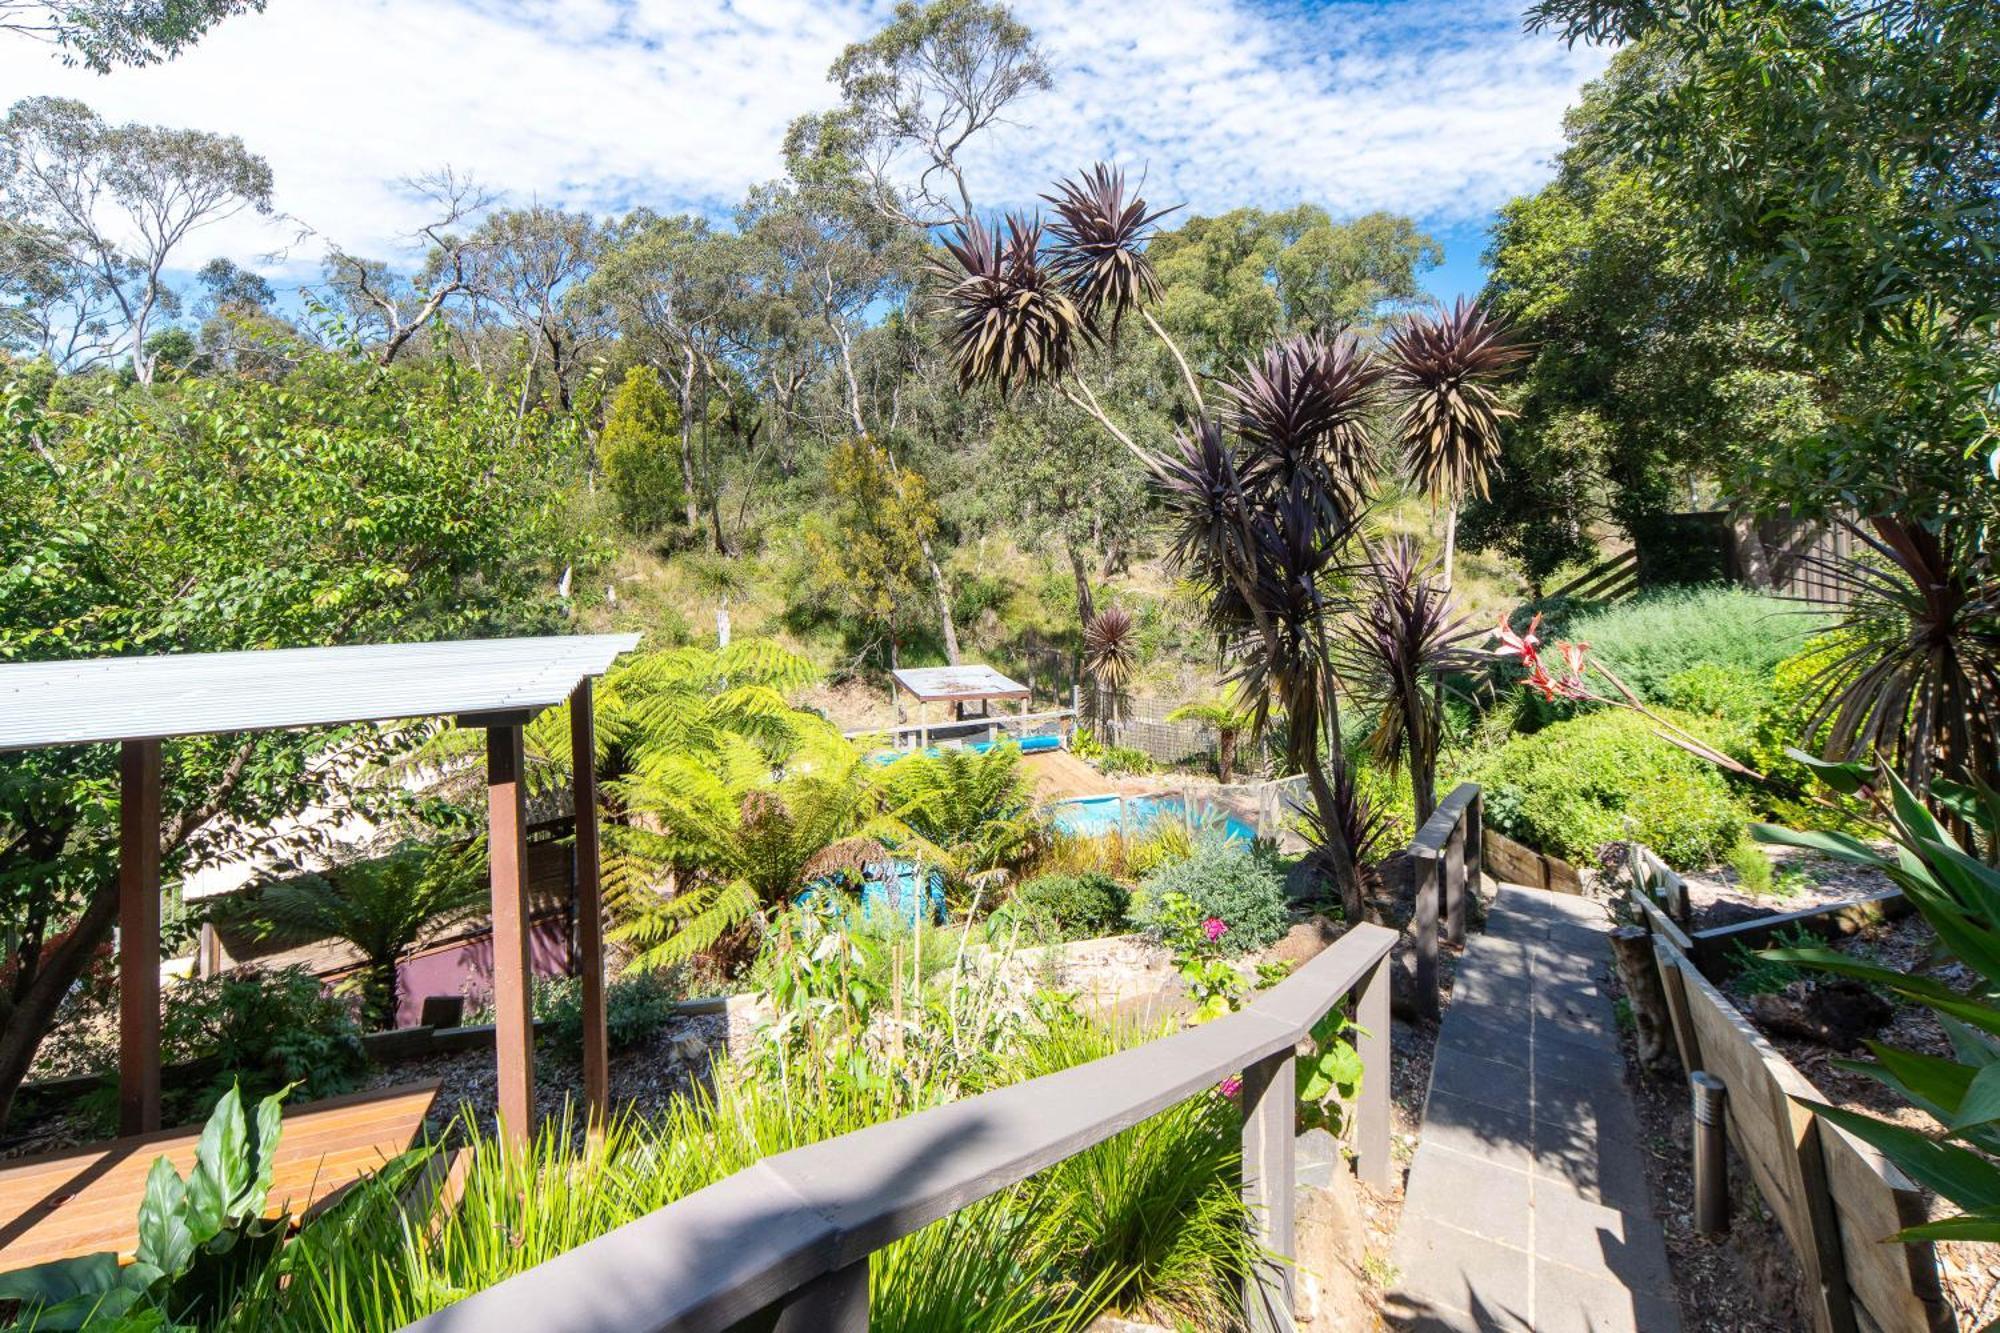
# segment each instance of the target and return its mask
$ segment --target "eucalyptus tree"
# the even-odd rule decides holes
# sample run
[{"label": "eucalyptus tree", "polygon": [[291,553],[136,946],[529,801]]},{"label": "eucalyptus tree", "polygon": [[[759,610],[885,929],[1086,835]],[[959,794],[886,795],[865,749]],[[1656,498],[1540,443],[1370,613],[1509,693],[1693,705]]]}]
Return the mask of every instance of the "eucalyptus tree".
[{"label": "eucalyptus tree", "polygon": [[0,0],[0,30],[54,44],[64,64],[80,63],[102,75],[120,66],[146,66],[170,60],[226,17],[265,10],[266,0],[111,0]]},{"label": "eucalyptus tree", "polygon": [[[897,395],[870,393],[863,380],[862,345],[892,339],[899,323],[873,318],[882,307],[899,308],[906,303],[918,277],[924,253],[923,236],[866,206],[850,188],[810,178],[755,189],[738,218],[747,249],[770,256],[769,271],[782,275],[783,289],[800,315],[819,332],[840,387],[846,428],[857,438],[880,440],[886,465],[900,473],[905,465],[888,439],[896,427]],[[955,664],[961,655],[950,589],[928,531],[920,539],[921,556],[932,588],[947,660]]]},{"label": "eucalyptus tree", "polygon": [[[593,356],[610,341],[613,330],[587,285],[607,246],[606,228],[591,216],[538,204],[529,207],[494,211],[480,222],[463,254],[465,291],[475,316],[496,315],[501,326],[529,340],[523,374],[523,403],[536,369],[545,363],[559,406],[570,409],[577,382]],[[441,285],[442,273],[427,266],[422,281],[434,291]],[[445,257],[434,252],[433,262],[442,263]]]},{"label": "eucalyptus tree", "polygon": [[1302,204],[1277,212],[1245,208],[1214,216],[1194,216],[1158,233],[1147,246],[1162,288],[1156,314],[1202,369],[1214,374],[1250,355],[1272,339],[1307,331],[1373,330],[1385,316],[1421,297],[1420,274],[1442,262],[1442,248],[1407,217],[1379,211],[1338,223],[1318,205]]},{"label": "eucalyptus tree", "polygon": [[336,245],[324,259],[324,278],[333,302],[342,308],[362,338],[372,343],[383,365],[393,363],[419,331],[472,295],[475,260],[486,239],[475,225],[497,200],[470,175],[446,168],[402,182],[408,191],[432,207],[432,216],[408,238],[425,249],[425,260],[414,280],[381,261],[357,256]]},{"label": "eucalyptus tree", "polygon": [[1047,64],[1030,30],[1003,5],[970,0],[901,0],[890,23],[868,40],[848,46],[828,71],[841,93],[841,105],[829,112],[800,118],[790,127],[785,144],[788,171],[796,181],[823,185],[839,184],[885,215],[918,229],[971,222],[975,212],[963,154],[971,143],[999,123],[1021,98],[1051,85]]},{"label": "eucalyptus tree", "polygon": [[95,349],[95,356],[128,354],[140,383],[151,384],[155,362],[145,347],[157,321],[178,312],[178,297],[166,277],[167,267],[193,231],[248,210],[271,212],[272,174],[264,159],[248,151],[238,137],[139,124],[109,125],[81,101],[38,96],[16,102],[0,126],[0,207],[13,224],[13,241],[42,251],[51,270],[75,279],[57,303],[73,327],[102,324],[106,341]]},{"label": "eucalyptus tree", "polygon": [[675,391],[678,400],[684,519],[690,532],[699,528],[702,481],[696,474],[696,429],[707,417],[708,394],[716,387],[718,358],[747,286],[739,258],[743,247],[736,236],[713,227],[706,219],[684,215],[660,216],[643,209],[625,218],[590,284],[589,300],[607,310],[628,353],[654,367]]}]

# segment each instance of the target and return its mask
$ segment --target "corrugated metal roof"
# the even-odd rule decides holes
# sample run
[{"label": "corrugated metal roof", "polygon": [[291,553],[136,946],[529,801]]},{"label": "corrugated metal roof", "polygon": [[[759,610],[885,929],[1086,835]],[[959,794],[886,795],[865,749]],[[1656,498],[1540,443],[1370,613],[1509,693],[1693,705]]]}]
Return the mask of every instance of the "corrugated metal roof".
[{"label": "corrugated metal roof", "polygon": [[143,738],[238,732],[446,715],[535,710],[562,702],[583,678],[603,674],[618,655],[637,646],[637,634],[610,634],[109,658],[0,666],[0,751]]},{"label": "corrugated metal roof", "polygon": [[968,664],[957,666],[899,669],[891,674],[901,686],[919,699],[926,701],[951,700],[972,700],[992,698],[1028,698],[1029,692],[1027,688],[986,665]]}]

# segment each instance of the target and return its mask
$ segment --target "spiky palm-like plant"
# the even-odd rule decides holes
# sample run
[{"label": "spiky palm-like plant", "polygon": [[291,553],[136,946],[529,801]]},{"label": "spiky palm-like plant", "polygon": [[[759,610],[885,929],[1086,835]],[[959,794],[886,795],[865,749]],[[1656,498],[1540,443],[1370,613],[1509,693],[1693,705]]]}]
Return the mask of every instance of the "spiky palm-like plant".
[{"label": "spiky palm-like plant", "polygon": [[1100,163],[1074,179],[1058,182],[1054,193],[1042,197],[1054,207],[1058,220],[1050,225],[1051,248],[1050,267],[1064,281],[1073,300],[1094,327],[1107,321],[1112,337],[1125,315],[1162,295],[1162,287],[1143,248],[1158,219],[1173,209],[1149,211],[1143,198],[1126,199],[1123,173]]},{"label": "spiky palm-like plant", "polygon": [[1225,421],[1246,444],[1239,473],[1248,494],[1270,500],[1289,494],[1309,500],[1335,522],[1351,521],[1361,507],[1375,463],[1368,421],[1378,402],[1383,369],[1369,360],[1355,337],[1346,333],[1330,339],[1307,333],[1276,343],[1221,386],[1227,401]]},{"label": "spiky palm-like plant", "polygon": [[1088,335],[1088,327],[1063,278],[1044,262],[1042,223],[1009,214],[1000,230],[989,231],[975,219],[944,242],[957,268],[939,267],[938,272],[951,283],[944,299],[955,320],[949,348],[962,385],[989,383],[1005,394],[1016,385],[1048,384],[1063,375],[1073,360],[1076,342]]},{"label": "spiky palm-like plant", "polygon": [[[1048,196],[1058,213],[1046,264],[1009,263],[1010,247],[972,227],[949,246],[957,265],[944,301],[954,318],[954,355],[964,383],[985,382],[1005,390],[1031,366],[1149,468],[1179,526],[1173,552],[1187,573],[1209,586],[1211,627],[1236,666],[1232,678],[1252,705],[1252,728],[1261,734],[1277,708],[1288,714],[1287,759],[1311,783],[1329,841],[1323,851],[1344,904],[1358,918],[1364,907],[1351,850],[1334,808],[1337,775],[1344,763],[1339,737],[1337,666],[1329,649],[1329,596],[1343,547],[1355,529],[1371,469],[1368,424],[1383,375],[1351,337],[1302,337],[1280,344],[1225,384],[1226,420],[1212,421],[1186,357],[1143,307],[1159,290],[1143,250],[1154,218],[1140,199],[1126,200],[1120,174],[1100,166]],[[1170,455],[1145,447],[1108,415],[1078,369],[1074,353],[1078,330],[1068,322],[1039,315],[1051,273],[1063,282],[1085,339],[1113,339],[1125,314],[1136,310],[1172,353],[1186,383],[1193,421]]]},{"label": "spiky palm-like plant", "polygon": [[1813,560],[1847,596],[1830,662],[1812,682],[1819,700],[1803,731],[1808,737],[1825,730],[1832,757],[1866,761],[1872,753],[1891,763],[1910,786],[1928,797],[1934,778],[1989,781],[2000,768],[2000,568],[1977,532],[1957,526],[1938,533],[1899,520],[1883,518],[1866,525],[1844,524],[1867,549],[1863,556],[1834,561]]},{"label": "spiky palm-like plant", "polygon": [[1378,722],[1368,741],[1373,758],[1392,771],[1406,761],[1410,768],[1418,827],[1428,820],[1436,805],[1435,769],[1443,722],[1441,681],[1447,673],[1473,666],[1478,658],[1464,645],[1483,634],[1459,611],[1446,586],[1420,557],[1414,540],[1404,535],[1370,549],[1362,571],[1362,594],[1349,618],[1343,653],[1347,681],[1378,714]]},{"label": "spiky palm-like plant", "polygon": [[1343,551],[1355,531],[1365,486],[1365,425],[1380,377],[1349,340],[1289,339],[1224,384],[1234,438],[1220,425],[1204,421],[1179,438],[1178,458],[1161,475],[1164,504],[1178,528],[1172,554],[1210,593],[1209,619],[1227,656],[1237,663],[1230,677],[1249,706],[1252,734],[1265,735],[1277,711],[1284,712],[1287,767],[1306,776],[1317,808],[1321,859],[1353,920],[1366,910],[1354,850],[1338,808],[1338,785],[1345,763],[1339,728],[1339,663],[1331,647]]},{"label": "spiky palm-like plant", "polygon": [[1443,568],[1444,587],[1451,587],[1458,509],[1467,495],[1486,495],[1490,468],[1499,460],[1501,422],[1515,414],[1500,401],[1495,384],[1528,353],[1480,304],[1462,297],[1451,308],[1413,315],[1390,330],[1385,346],[1391,392],[1400,405],[1397,427],[1403,446],[1405,469],[1411,480],[1447,509],[1447,522]]},{"label": "spiky palm-like plant", "polygon": [[1136,621],[1127,609],[1110,605],[1093,615],[1083,629],[1083,668],[1092,681],[1099,709],[1115,720],[1120,711],[1120,700],[1136,674],[1138,659],[1138,630]]}]

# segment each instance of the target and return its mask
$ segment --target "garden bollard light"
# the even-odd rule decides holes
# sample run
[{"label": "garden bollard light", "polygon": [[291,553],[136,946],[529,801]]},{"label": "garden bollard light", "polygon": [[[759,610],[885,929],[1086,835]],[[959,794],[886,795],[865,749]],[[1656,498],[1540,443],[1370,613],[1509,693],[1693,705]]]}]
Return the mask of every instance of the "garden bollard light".
[{"label": "garden bollard light", "polygon": [[1694,1225],[1699,1234],[1715,1235],[1727,1232],[1729,1224],[1728,1189],[1725,1154],[1726,1134],[1724,1112],[1727,1090],[1722,1080],[1704,1071],[1696,1071],[1690,1075],[1693,1103]]}]

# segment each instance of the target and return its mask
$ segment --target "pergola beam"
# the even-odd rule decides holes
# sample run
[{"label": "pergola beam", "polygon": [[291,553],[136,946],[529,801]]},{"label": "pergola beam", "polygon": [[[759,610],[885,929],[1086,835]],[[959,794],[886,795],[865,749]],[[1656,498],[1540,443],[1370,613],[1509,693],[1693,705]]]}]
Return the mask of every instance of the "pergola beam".
[{"label": "pergola beam", "polygon": [[134,1135],[156,1131],[161,1125],[160,990],[162,767],[159,739],[128,739],[121,745],[120,788],[119,941],[120,1041],[119,1117],[121,1135]]},{"label": "pergola beam", "polygon": [[589,1123],[593,1133],[600,1130],[609,1117],[608,1020],[605,992],[605,966],[595,754],[593,684],[587,677],[577,684],[570,701],[575,851],[574,866],[578,967],[581,979],[584,1090]]},{"label": "pergola beam", "polygon": [[493,988],[496,1019],[495,1043],[498,1071],[498,1109],[502,1135],[518,1148],[527,1146],[534,1129],[533,1044],[527,867],[528,862],[524,745],[521,724],[512,720],[488,727],[489,874],[492,914]]}]

